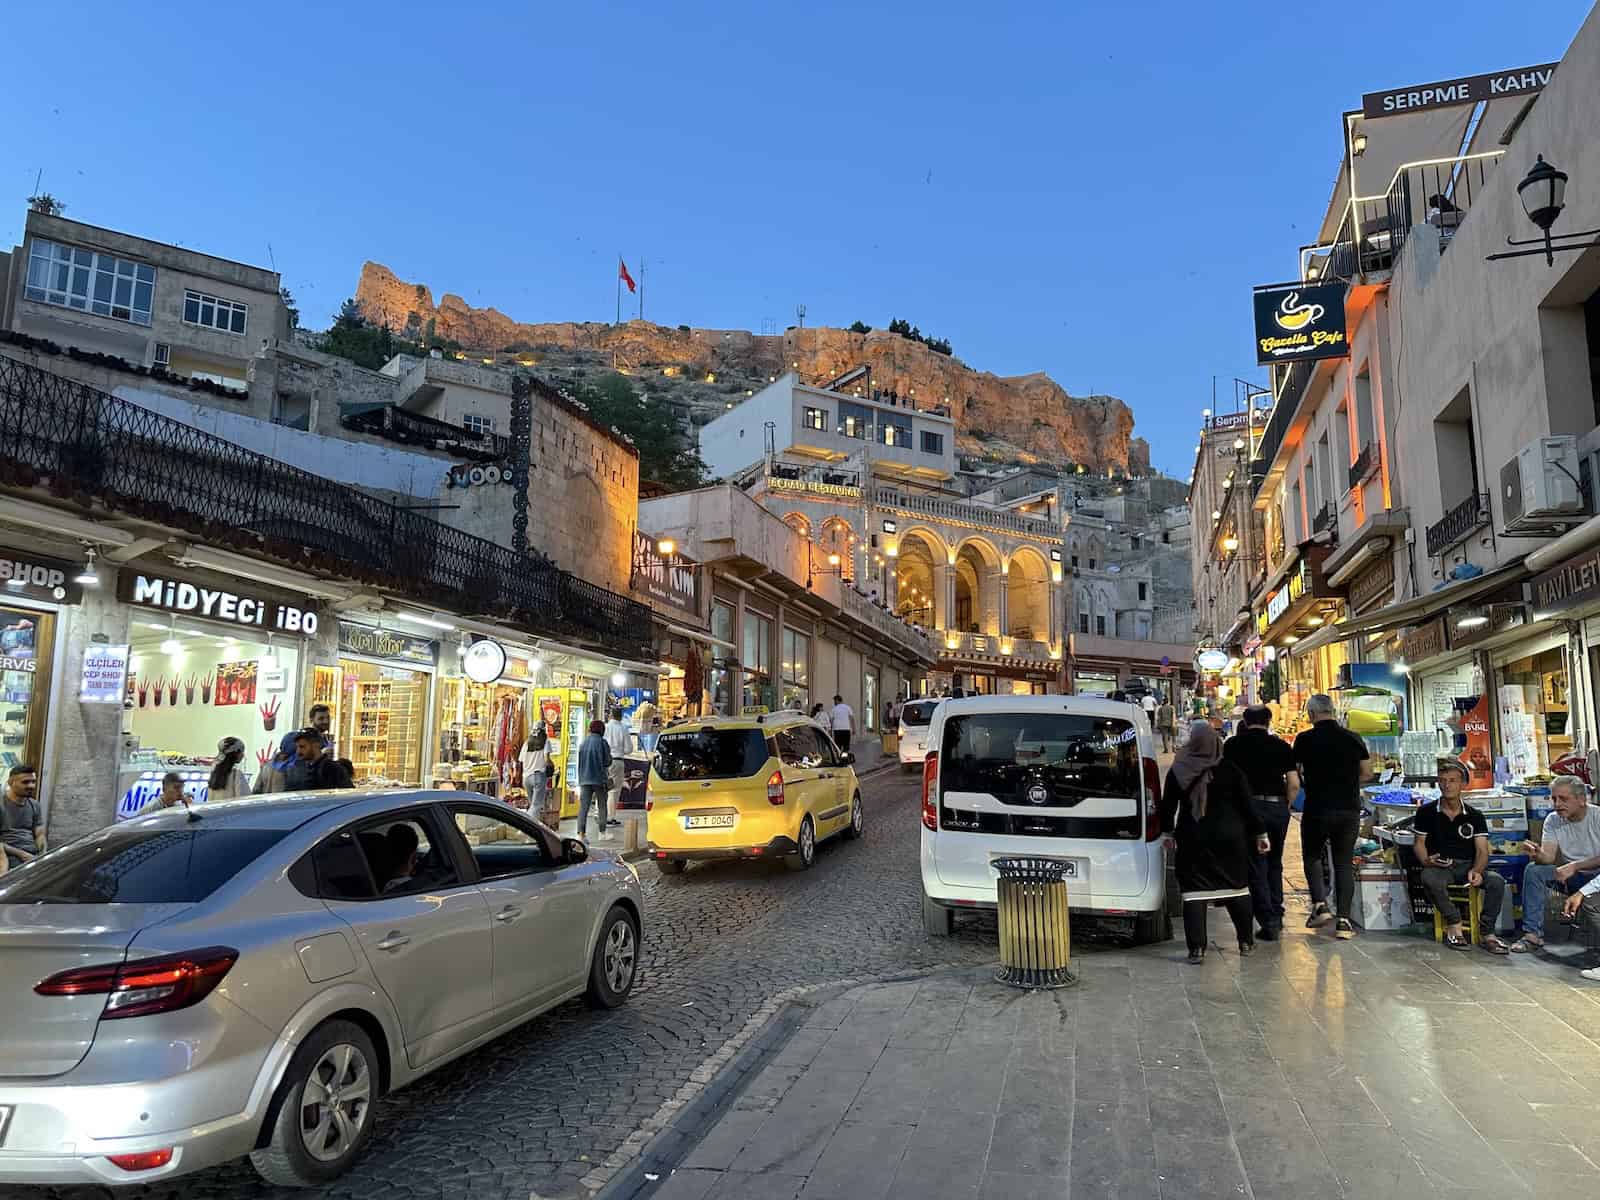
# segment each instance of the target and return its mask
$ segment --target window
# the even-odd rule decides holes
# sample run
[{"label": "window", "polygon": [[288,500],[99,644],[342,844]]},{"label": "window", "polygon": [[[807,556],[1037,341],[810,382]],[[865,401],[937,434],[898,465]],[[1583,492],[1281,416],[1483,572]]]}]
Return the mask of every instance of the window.
[{"label": "window", "polygon": [[[716,665],[727,662],[725,658],[715,658],[712,663],[710,678],[713,712],[731,716],[734,712],[734,694],[735,682],[727,665]],[[735,608],[722,600],[714,600],[711,609],[711,636],[726,644],[715,652],[719,655],[731,655],[735,631]]]},{"label": "window", "polygon": [[806,635],[785,627],[781,636],[781,708],[804,710],[809,702],[808,682],[809,650],[810,638]]},{"label": "window", "polygon": [[901,723],[908,727],[922,727],[930,724],[932,714],[938,703],[935,699],[908,703],[902,706],[900,717]]},{"label": "window", "polygon": [[53,904],[193,904],[204,900],[246,866],[276,845],[287,832],[280,829],[241,828],[228,824],[226,817],[212,816],[200,823],[132,823],[116,826],[58,848],[27,871],[14,871],[0,883],[0,903]]},{"label": "window", "polygon": [[1448,512],[1480,492],[1470,391],[1464,388],[1445,408],[1434,422],[1434,429],[1443,511]]},{"label": "window", "polygon": [[1148,584],[1144,582],[1138,582],[1138,600],[1145,601],[1148,597]]},{"label": "window", "polygon": [[743,658],[744,676],[742,692],[742,709],[752,711],[769,710],[774,707],[771,664],[773,620],[746,609],[743,632]]},{"label": "window", "polygon": [[504,878],[553,868],[559,865],[561,860],[545,834],[535,826],[496,812],[484,806],[456,803],[449,806],[458,829],[469,842],[469,851],[477,866],[482,879]]},{"label": "window", "polygon": [[873,411],[869,408],[841,400],[838,405],[839,413],[837,431],[840,435],[858,439],[870,439],[873,425]]},{"label": "window", "polygon": [[167,368],[170,363],[170,345],[166,343],[156,343],[154,348],[153,365],[160,368]]},{"label": "window", "polygon": [[1086,634],[1089,632],[1089,614],[1080,611],[1079,616],[1079,632]]},{"label": "window", "polygon": [[825,744],[826,740],[817,726],[808,723],[790,727],[777,733],[775,739],[780,759],[786,765],[809,769],[831,765],[833,756]]},{"label": "window", "polygon": [[1354,385],[1358,448],[1363,450],[1375,441],[1375,422],[1370,372],[1365,369],[1355,379]]},{"label": "window", "polygon": [[698,729],[682,727],[662,734],[658,741],[655,768],[661,779],[671,782],[749,777],[757,774],[776,751],[757,729],[727,729],[707,726]]},{"label": "window", "polygon": [[826,431],[828,427],[828,414],[826,409],[807,407],[803,409],[803,424],[806,429],[818,431]]},{"label": "window", "polygon": [[1106,617],[1098,614],[1095,618],[1095,631],[1097,635],[1105,636],[1106,632]]},{"label": "window", "polygon": [[248,305],[227,300],[191,290],[185,290],[184,323],[241,335],[245,333],[248,310]]},{"label": "window", "polygon": [[155,270],[152,266],[38,238],[31,242],[25,298],[143,325],[150,325]]},{"label": "window", "polygon": [[1334,457],[1332,467],[1330,495],[1341,496],[1347,489],[1349,469],[1353,461],[1349,441],[1350,436],[1349,427],[1350,412],[1347,406],[1340,406],[1333,415],[1332,425]]},{"label": "window", "polygon": [[496,420],[493,416],[485,416],[474,413],[468,413],[463,416],[462,425],[466,430],[481,435],[490,435],[495,432]]},{"label": "window", "polygon": [[1076,554],[1071,554],[1071,565],[1074,570],[1078,569],[1079,565],[1079,556]]},{"label": "window", "polygon": [[922,452],[930,454],[943,455],[943,435],[927,431],[922,431],[920,439],[920,444]]},{"label": "window", "polygon": [[435,821],[426,810],[416,809],[401,817],[391,814],[336,833],[327,838],[290,869],[289,878],[302,893],[332,900],[359,901],[459,886],[462,882],[448,849],[436,833]]},{"label": "window", "polygon": [[1284,514],[1283,530],[1288,543],[1295,546],[1305,540],[1301,534],[1302,504],[1302,491],[1300,482],[1297,480],[1290,489],[1290,503]]},{"label": "window", "polygon": [[1095,570],[1097,567],[1097,559],[1094,557],[1090,557],[1088,564],[1090,570]]},{"label": "window", "polygon": [[907,447],[912,446],[912,425],[908,419],[895,412],[895,414],[879,414],[878,438],[884,445]]},{"label": "window", "polygon": [[1330,448],[1328,435],[1325,430],[1318,440],[1315,450],[1315,467],[1317,480],[1318,514],[1325,507],[1331,506],[1336,496],[1333,486]]}]

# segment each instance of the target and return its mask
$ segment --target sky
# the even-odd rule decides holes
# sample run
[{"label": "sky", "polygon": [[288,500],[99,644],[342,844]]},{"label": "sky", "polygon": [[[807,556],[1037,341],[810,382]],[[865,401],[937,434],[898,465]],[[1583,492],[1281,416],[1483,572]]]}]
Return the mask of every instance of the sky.
[{"label": "sky", "polygon": [[549,3],[184,5],[132,5],[73,2],[73,33],[55,5],[23,5],[7,16],[13,55],[0,151],[0,245],[17,244],[36,179],[78,219],[281,271],[309,327],[325,327],[370,258],[413,280],[525,321],[613,320],[617,255],[645,268],[646,318],[668,325],[783,330],[804,304],[807,325],[886,324],[897,316],[948,340],[967,365],[1005,375],[1044,370],[1075,395],[1109,393],[1127,401],[1160,469],[1186,476],[1202,409],[1236,377],[1264,382],[1253,356],[1250,287],[1295,277],[1298,245],[1310,240],[1326,208],[1340,162],[1340,115],[1368,91],[1560,59],[1590,7],[1575,0],[1471,0],[1352,13],[1294,2],[992,3],[665,4]]}]

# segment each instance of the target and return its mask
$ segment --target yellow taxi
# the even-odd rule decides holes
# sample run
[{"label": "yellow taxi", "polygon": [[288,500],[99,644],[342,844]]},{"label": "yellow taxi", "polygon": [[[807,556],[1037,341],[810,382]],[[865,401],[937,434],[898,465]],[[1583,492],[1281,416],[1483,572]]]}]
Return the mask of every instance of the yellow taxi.
[{"label": "yellow taxi", "polygon": [[691,718],[661,733],[649,777],[646,803],[648,852],[664,873],[680,874],[691,860],[730,858],[781,858],[791,870],[806,870],[814,863],[818,843],[833,836],[860,837],[865,817],[851,753],[840,751],[820,726],[800,713],[788,711],[754,716]]}]

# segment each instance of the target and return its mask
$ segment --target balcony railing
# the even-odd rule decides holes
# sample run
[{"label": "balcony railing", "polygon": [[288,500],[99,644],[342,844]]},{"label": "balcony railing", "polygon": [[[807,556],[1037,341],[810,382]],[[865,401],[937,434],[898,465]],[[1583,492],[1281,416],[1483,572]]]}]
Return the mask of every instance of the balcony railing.
[{"label": "balcony railing", "polygon": [[875,494],[876,504],[942,519],[973,524],[1014,533],[1029,537],[1060,540],[1059,528],[1047,520],[972,504],[903,492],[887,487],[877,487]]},{"label": "balcony railing", "polygon": [[1362,449],[1349,470],[1348,487],[1354,489],[1375,469],[1378,459],[1378,448],[1376,442],[1368,442]]},{"label": "balcony railing", "polygon": [[561,570],[545,559],[525,555],[252,451],[168,417],[22,362],[0,355],[0,484],[21,488],[41,487],[78,502],[97,500],[111,510],[190,533],[207,543],[408,596],[424,604],[466,615],[492,617],[545,636],[562,637],[624,657],[646,658],[651,649],[651,619],[647,607]]},{"label": "balcony railing", "polygon": [[1337,513],[1333,503],[1324,503],[1312,519],[1312,530],[1314,534],[1328,531],[1334,542],[1337,542]]},{"label": "balcony railing", "polygon": [[917,657],[930,661],[936,656],[935,644],[928,633],[911,625],[892,613],[879,607],[868,598],[855,591],[852,587],[846,586],[841,591],[841,607],[845,613],[894,641]]},{"label": "balcony railing", "polygon": [[935,635],[946,654],[963,654],[1013,658],[1038,662],[1049,661],[1052,657],[1048,643],[1043,640],[955,631],[941,631]]},{"label": "balcony railing", "polygon": [[406,410],[395,405],[358,409],[341,415],[340,424],[347,429],[369,433],[405,444],[424,446],[462,458],[478,461],[498,461],[507,458],[512,450],[510,438],[499,434],[471,430]]},{"label": "balcony railing", "polygon": [[1427,527],[1425,540],[1428,555],[1435,558],[1462,541],[1490,521],[1490,498],[1485,492],[1469,496],[1444,514],[1440,521]]}]

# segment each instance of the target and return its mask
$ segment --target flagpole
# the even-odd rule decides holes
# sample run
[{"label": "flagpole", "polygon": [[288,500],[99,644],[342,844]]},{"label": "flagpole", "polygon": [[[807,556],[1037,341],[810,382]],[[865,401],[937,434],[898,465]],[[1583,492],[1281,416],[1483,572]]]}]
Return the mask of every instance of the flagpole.
[{"label": "flagpole", "polygon": [[622,259],[619,253],[619,269],[617,273],[616,286],[616,317],[615,324],[620,325],[620,295],[622,272]]},{"label": "flagpole", "polygon": [[638,312],[640,321],[643,321],[643,303],[645,288],[645,261],[642,255],[640,260],[639,295],[639,307]]}]

